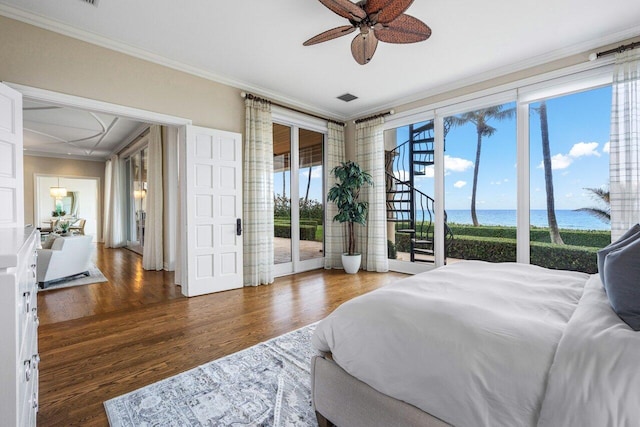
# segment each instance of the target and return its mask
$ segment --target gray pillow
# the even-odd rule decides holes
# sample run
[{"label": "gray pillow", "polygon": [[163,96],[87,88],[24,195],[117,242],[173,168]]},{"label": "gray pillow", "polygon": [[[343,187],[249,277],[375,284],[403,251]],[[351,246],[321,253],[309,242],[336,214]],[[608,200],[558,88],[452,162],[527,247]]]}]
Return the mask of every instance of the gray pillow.
[{"label": "gray pillow", "polygon": [[616,241],[603,248],[597,252],[597,256],[598,270],[603,285],[605,285],[605,259],[608,254],[613,251],[621,248],[634,241],[640,237],[640,224],[635,224]]},{"label": "gray pillow", "polygon": [[604,268],[605,280],[605,287],[609,301],[616,314],[635,331],[640,331],[640,239],[636,239],[635,241],[620,249],[612,251],[606,256]]}]

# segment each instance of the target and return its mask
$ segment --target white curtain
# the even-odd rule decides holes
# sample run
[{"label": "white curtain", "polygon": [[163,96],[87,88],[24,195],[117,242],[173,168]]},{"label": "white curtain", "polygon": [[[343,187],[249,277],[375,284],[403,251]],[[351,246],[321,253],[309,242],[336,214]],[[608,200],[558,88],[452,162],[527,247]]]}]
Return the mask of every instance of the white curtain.
[{"label": "white curtain", "polygon": [[253,99],[246,99],[246,123],[243,170],[244,234],[243,242],[244,248],[244,286],[254,286],[273,283],[274,279],[274,224],[273,217],[274,213],[273,176],[273,143],[271,106],[269,102]]},{"label": "white curtain", "polygon": [[[342,268],[341,255],[345,251],[344,242],[344,225],[333,221],[333,217],[337,214],[337,208],[335,203],[329,202],[326,205],[324,233],[325,233],[325,268],[329,269],[334,268]],[[325,187],[327,192],[336,183],[336,179],[331,173],[334,167],[345,161],[345,145],[344,126],[330,122],[328,125],[328,134],[326,148],[326,159],[325,172],[326,180]]]},{"label": "white curtain", "polygon": [[356,160],[364,171],[370,173],[375,185],[363,187],[360,194],[362,200],[368,202],[368,215],[366,227],[356,226],[359,232],[358,241],[362,255],[362,267],[368,271],[384,272],[388,271],[387,241],[386,226],[385,159],[383,130],[382,126],[384,122],[383,118],[377,118],[356,124],[355,140],[356,144]]},{"label": "white curtain", "polygon": [[613,82],[612,110],[611,115],[610,163],[611,239],[615,241],[634,224],[640,222],[640,49],[637,49],[617,54]]},{"label": "white curtain", "polygon": [[163,186],[163,165],[161,127],[157,125],[150,126],[147,154],[147,179],[146,210],[143,251],[143,268],[146,270],[162,270],[164,266],[163,251],[163,195],[164,191]]},{"label": "white curtain", "polygon": [[105,172],[104,219],[103,230],[104,248],[114,248],[126,246],[124,201],[125,194],[124,169],[121,161],[118,155],[113,155],[106,163]]}]

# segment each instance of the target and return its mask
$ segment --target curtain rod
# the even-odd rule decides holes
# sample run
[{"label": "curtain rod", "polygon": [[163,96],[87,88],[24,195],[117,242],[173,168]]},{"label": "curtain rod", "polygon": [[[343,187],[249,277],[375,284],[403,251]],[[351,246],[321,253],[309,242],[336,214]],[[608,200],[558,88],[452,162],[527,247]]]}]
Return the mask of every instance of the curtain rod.
[{"label": "curtain rod", "polygon": [[384,117],[388,115],[392,115],[395,113],[394,110],[389,110],[389,111],[377,114],[363,118],[355,120],[354,121],[355,125],[356,124],[376,119],[377,118]]},{"label": "curtain rod", "polygon": [[340,126],[344,126],[347,125],[343,122],[338,121],[317,115],[300,110],[287,106],[274,102],[265,98],[260,97],[246,92],[241,92],[240,94],[242,98],[248,99],[252,99],[260,101],[267,102],[272,105],[273,105],[306,115],[333,123]]},{"label": "curtain rod", "polygon": [[590,54],[589,57],[590,60],[594,60],[600,57],[616,53],[620,53],[634,48],[640,46],[640,41],[634,42],[604,51]]}]

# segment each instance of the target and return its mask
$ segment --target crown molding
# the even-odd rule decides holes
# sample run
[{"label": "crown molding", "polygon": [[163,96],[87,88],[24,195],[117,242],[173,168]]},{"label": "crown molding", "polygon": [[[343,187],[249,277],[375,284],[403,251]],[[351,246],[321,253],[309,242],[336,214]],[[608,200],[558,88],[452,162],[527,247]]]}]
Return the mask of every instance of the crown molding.
[{"label": "crown molding", "polygon": [[[619,43],[635,37],[640,36],[640,25],[604,36],[550,52],[508,65],[500,67],[466,78],[442,85],[368,109],[346,119],[348,121],[354,120],[381,111],[397,107],[451,91],[457,90],[462,88],[539,66],[572,56],[599,49],[603,46]],[[589,62],[587,53],[585,57],[585,62]],[[606,61],[605,57],[597,61]]]},{"label": "crown molding", "polygon": [[119,42],[91,32],[75,28],[71,26],[40,15],[0,3],[0,15],[85,42],[105,48],[192,75],[211,81],[233,87],[243,91],[250,92],[259,96],[269,98],[284,104],[341,121],[346,118],[342,115],[284,96],[246,82],[217,74],[135,47],[125,43]]},{"label": "crown molding", "polygon": [[38,151],[33,151],[29,149],[24,149],[23,154],[25,156],[38,157],[42,157],[58,159],[71,160],[77,160],[97,162],[104,163],[109,159],[107,158],[95,156],[93,157],[89,156],[75,155],[70,155],[59,153],[54,153]]}]

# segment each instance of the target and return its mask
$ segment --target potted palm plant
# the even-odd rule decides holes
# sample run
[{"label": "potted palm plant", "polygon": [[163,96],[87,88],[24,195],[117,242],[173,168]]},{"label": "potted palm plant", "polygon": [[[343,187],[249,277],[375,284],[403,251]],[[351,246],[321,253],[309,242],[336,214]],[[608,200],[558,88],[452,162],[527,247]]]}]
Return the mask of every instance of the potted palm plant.
[{"label": "potted palm plant", "polygon": [[335,177],[338,182],[328,191],[328,200],[336,204],[338,212],[332,220],[342,223],[346,223],[347,229],[347,252],[342,254],[342,263],[346,272],[350,274],[355,274],[359,270],[361,261],[361,254],[356,253],[356,239],[355,235],[354,224],[366,225],[368,209],[368,202],[363,202],[358,200],[361,187],[374,184],[370,174],[362,170],[358,164],[352,161],[344,162],[334,168],[331,172]]}]

